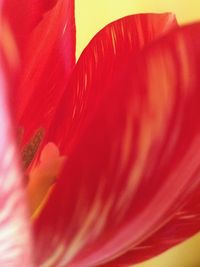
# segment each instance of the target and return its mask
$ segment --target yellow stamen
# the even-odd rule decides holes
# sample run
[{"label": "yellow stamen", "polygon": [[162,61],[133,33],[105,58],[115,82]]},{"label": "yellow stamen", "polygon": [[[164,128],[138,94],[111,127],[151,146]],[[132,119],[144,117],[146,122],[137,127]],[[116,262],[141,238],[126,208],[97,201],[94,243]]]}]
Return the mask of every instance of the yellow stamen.
[{"label": "yellow stamen", "polygon": [[59,174],[63,165],[65,158],[64,156],[60,156],[59,151],[57,147],[54,143],[48,143],[43,149],[41,153],[39,164],[34,168],[30,171],[29,178],[29,182],[27,188],[28,198],[30,209],[32,216],[35,216],[43,205],[47,195]]}]

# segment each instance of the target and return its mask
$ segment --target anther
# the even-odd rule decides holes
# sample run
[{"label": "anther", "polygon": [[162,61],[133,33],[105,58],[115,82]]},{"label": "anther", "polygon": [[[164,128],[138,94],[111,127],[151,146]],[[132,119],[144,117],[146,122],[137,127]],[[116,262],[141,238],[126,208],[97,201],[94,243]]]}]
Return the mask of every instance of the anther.
[{"label": "anther", "polygon": [[44,130],[43,128],[39,128],[31,139],[30,142],[26,144],[22,150],[22,159],[23,167],[25,170],[29,167],[33,160],[36,154],[43,139],[44,135]]}]

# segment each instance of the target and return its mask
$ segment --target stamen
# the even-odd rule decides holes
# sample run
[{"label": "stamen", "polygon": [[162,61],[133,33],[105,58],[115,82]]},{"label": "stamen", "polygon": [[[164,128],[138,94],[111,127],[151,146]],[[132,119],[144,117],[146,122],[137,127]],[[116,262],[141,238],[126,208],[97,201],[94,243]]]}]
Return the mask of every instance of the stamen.
[{"label": "stamen", "polygon": [[44,136],[44,130],[43,128],[39,128],[36,132],[32,138],[29,143],[26,144],[22,150],[22,160],[23,166],[25,170],[29,167],[35,156],[35,155],[37,152]]},{"label": "stamen", "polygon": [[41,153],[39,164],[34,168],[30,171],[28,187],[27,187],[29,203],[31,214],[34,216],[43,204],[49,191],[54,183],[59,174],[61,170],[66,157],[60,155],[58,148],[54,143],[48,143],[43,149]]}]

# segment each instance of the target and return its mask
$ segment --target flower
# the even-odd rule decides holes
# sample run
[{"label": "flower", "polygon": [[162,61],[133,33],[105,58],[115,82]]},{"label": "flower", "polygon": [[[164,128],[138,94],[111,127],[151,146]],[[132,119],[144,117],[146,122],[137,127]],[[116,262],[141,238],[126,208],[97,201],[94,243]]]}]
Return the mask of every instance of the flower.
[{"label": "flower", "polygon": [[[2,8],[1,22],[3,26],[0,32],[2,56],[1,72],[8,80],[14,116],[20,133],[20,148],[22,156],[22,165],[28,180],[24,182],[33,218],[33,253],[36,266],[125,266],[151,257],[182,241],[199,230],[199,139],[200,128],[197,122],[199,113],[199,80],[198,69],[200,57],[199,48],[199,23],[179,28],[173,14],[144,14],[125,17],[108,25],[98,33],[88,45],[75,65],[75,45],[74,2],[65,0],[39,1],[22,1],[19,7],[17,0],[6,0]],[[26,225],[26,214],[21,183],[17,180],[8,183],[12,177],[5,172],[5,181],[11,186],[10,193],[0,202],[7,207],[13,198],[12,194],[17,192],[17,201],[8,214],[20,205],[20,215],[16,211],[7,219],[11,222],[15,222],[15,217],[20,219],[16,234],[21,232],[22,225]],[[30,238],[27,230],[23,243],[16,238],[17,253],[11,249],[6,260],[0,252],[1,266],[12,264],[21,267],[22,257],[26,256],[27,266],[31,260],[29,242]],[[10,127],[0,123],[7,131],[1,133],[5,141],[0,154],[5,157],[9,148],[13,143],[13,137],[8,135]],[[7,166],[13,170],[18,170],[14,155]],[[0,114],[7,114],[1,121],[10,122],[9,115],[2,105]],[[3,223],[0,219],[0,232]],[[1,96],[2,101],[6,101],[5,97]]]}]

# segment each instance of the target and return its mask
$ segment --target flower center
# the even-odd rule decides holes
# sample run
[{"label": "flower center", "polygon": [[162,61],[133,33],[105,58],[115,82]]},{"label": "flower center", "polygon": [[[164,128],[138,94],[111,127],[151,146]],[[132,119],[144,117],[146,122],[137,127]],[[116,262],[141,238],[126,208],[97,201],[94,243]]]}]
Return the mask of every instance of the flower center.
[{"label": "flower center", "polygon": [[[44,129],[38,129],[34,136],[33,136],[28,144],[26,144],[22,150],[22,160],[24,169],[28,177],[27,186],[27,193],[30,211],[32,216],[33,217],[37,216],[40,211],[48,198],[50,192],[62,168],[63,164],[65,160],[65,156],[61,156],[58,148],[55,144],[51,142],[46,144],[42,149],[39,158],[37,154],[44,136]],[[37,155],[38,159],[34,159]]]}]

